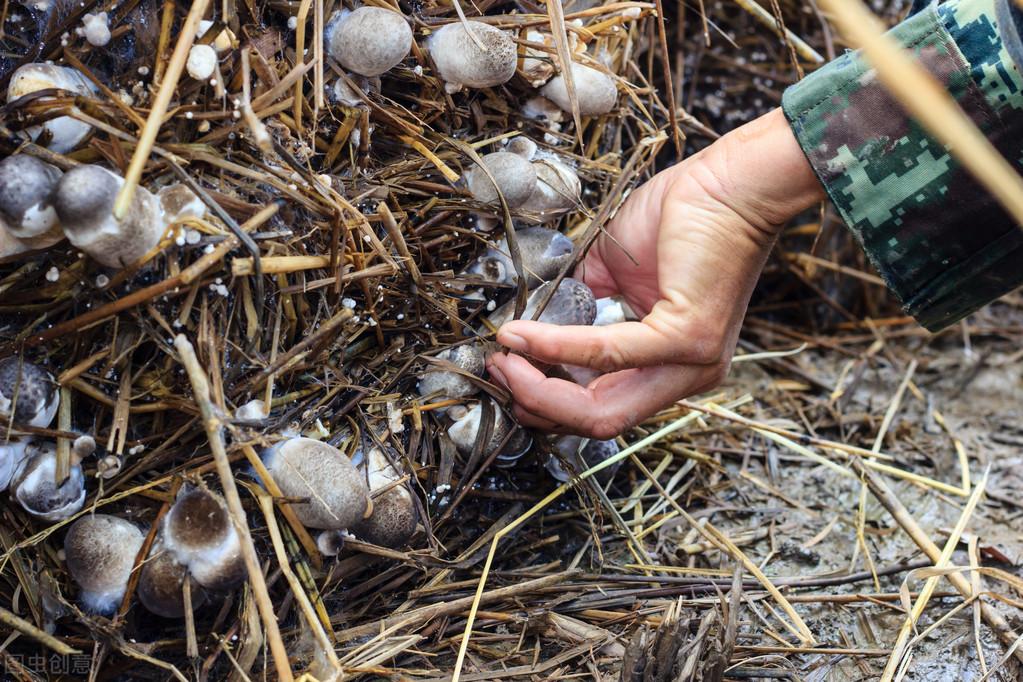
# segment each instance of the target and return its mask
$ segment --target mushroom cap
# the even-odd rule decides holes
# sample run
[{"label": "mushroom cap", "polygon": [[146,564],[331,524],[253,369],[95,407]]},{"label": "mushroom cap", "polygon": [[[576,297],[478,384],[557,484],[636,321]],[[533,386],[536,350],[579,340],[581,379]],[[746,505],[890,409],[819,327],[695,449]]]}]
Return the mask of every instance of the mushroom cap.
[{"label": "mushroom cap", "polygon": [[[507,33],[484,23],[470,20],[465,22],[446,24],[429,38],[429,50],[439,76],[445,81],[454,85],[476,88],[491,87],[505,83],[513,77],[517,62],[517,51],[515,43]],[[466,24],[478,41],[485,46],[486,52],[480,48],[466,30]]]},{"label": "mushroom cap", "polygon": [[316,541],[317,549],[325,556],[335,556],[339,554],[343,548],[346,535],[345,531],[335,530],[322,530],[316,537]]},{"label": "mushroom cap", "polygon": [[145,537],[141,530],[128,521],[118,517],[104,514],[89,514],[78,519],[70,527],[64,541],[64,547],[68,572],[81,589],[80,598],[85,608],[91,612],[106,614],[113,612],[120,603],[124,595],[136,557],[143,544]]},{"label": "mushroom cap", "polygon": [[[453,417],[453,422],[446,432],[461,454],[468,455],[472,453],[476,443],[482,422],[483,412],[483,404],[481,400],[465,410],[450,410],[448,415]],[[494,414],[490,437],[483,449],[483,455],[487,456],[500,446],[509,432],[514,426],[513,422],[495,402],[488,398],[483,398],[490,401]]]},{"label": "mushroom cap", "polygon": [[84,505],[86,495],[84,475],[80,465],[76,463],[71,466],[68,478],[59,485],[55,482],[56,476],[56,446],[51,443],[39,445],[33,443],[29,448],[29,456],[17,469],[10,486],[11,494],[29,514],[46,521],[57,521],[65,519],[79,511]]},{"label": "mushroom cap", "polygon": [[[74,68],[44,63],[29,63],[21,66],[12,75],[8,86],[7,97],[8,103],[27,95],[41,90],[54,89],[64,90],[76,95],[88,96],[95,93],[94,85],[82,74]],[[51,136],[46,146],[57,153],[68,153],[77,147],[91,131],[92,126],[67,116],[61,116],[32,127],[26,131],[35,141],[45,129]]]},{"label": "mushroom cap", "polygon": [[187,567],[176,561],[173,554],[158,542],[153,547],[143,566],[139,579],[136,593],[140,601],[146,609],[155,614],[167,618],[181,618],[184,614],[183,584],[186,579],[192,580],[191,591],[191,600],[193,608],[201,606],[206,600],[206,592],[189,575]]},{"label": "mushroom cap", "polygon": [[373,498],[373,513],[367,518],[362,520],[351,529],[355,536],[373,544],[391,548],[403,547],[415,533],[418,515],[411,493],[405,485],[398,485]]},{"label": "mushroom cap", "polygon": [[532,446],[533,442],[532,438],[526,430],[520,427],[515,427],[513,433],[508,439],[505,445],[495,459],[495,465],[500,468],[508,468],[512,466],[527,453]]},{"label": "mushroom cap", "polygon": [[500,189],[510,209],[521,205],[528,199],[536,184],[536,172],[530,162],[519,155],[511,152],[499,151],[482,156],[482,164],[493,177],[493,182],[477,163],[465,173],[468,188],[473,197],[482,203],[499,204],[497,188]]},{"label": "mushroom cap", "polygon": [[[462,374],[438,368],[428,368],[420,377],[417,387],[418,394],[423,397],[438,394],[439,399],[455,399],[475,395],[479,390],[478,386]],[[463,344],[443,351],[435,357],[451,363],[465,372],[477,377],[482,376],[485,365],[483,349],[476,344]]]},{"label": "mushroom cap", "polygon": [[[527,287],[531,289],[555,277],[567,263],[572,261],[574,254],[574,244],[568,237],[558,231],[543,227],[535,226],[517,230],[515,234],[521,257],[521,263],[527,279]],[[512,285],[518,282],[506,237],[498,243],[497,248],[490,248],[468,271],[486,278],[498,275],[497,283]]]},{"label": "mushroom cap", "polygon": [[196,44],[191,47],[187,56],[186,67],[189,76],[198,81],[204,81],[212,77],[217,67],[217,53],[213,46],[203,44]]},{"label": "mushroom cap", "polygon": [[15,422],[43,428],[48,427],[56,414],[59,403],[59,393],[56,380],[51,373],[37,365],[22,360],[14,355],[0,360],[0,411],[9,414],[13,404]]},{"label": "mushroom cap", "polygon": [[139,259],[159,243],[164,231],[159,203],[155,196],[143,187],[137,187],[127,213],[120,222],[112,216],[113,206],[124,179],[99,165],[84,164],[66,172],[58,184],[54,199],[54,205],[66,234],[73,245],[87,253],[100,263],[109,267],[123,267]]},{"label": "mushroom cap", "polygon": [[554,157],[540,158],[532,163],[537,176],[537,182],[532,193],[520,208],[522,212],[534,214],[538,222],[543,222],[578,207],[581,195],[581,183],[574,169]]},{"label": "mushroom cap", "polygon": [[89,13],[85,14],[82,19],[84,36],[90,44],[97,47],[101,47],[107,45],[111,38],[107,12]]},{"label": "mushroom cap", "polygon": [[[581,281],[571,278],[565,278],[561,282],[537,321],[559,325],[591,325],[596,317],[596,303],[592,290]],[[546,282],[531,293],[527,300],[526,306],[520,319],[530,320],[554,282]],[[488,319],[497,328],[511,320],[514,313],[514,301],[510,301],[496,310]]]},{"label": "mushroom cap", "polygon": [[[594,440],[572,435],[566,435],[557,438],[554,442],[555,447],[563,459],[570,467],[571,471],[567,470],[562,463],[556,457],[551,456],[546,463],[546,467],[553,477],[562,482],[567,481],[572,475],[582,473],[619,453],[620,449],[615,440]],[[619,462],[596,473],[595,478],[599,483],[604,484],[610,481],[620,466]]]},{"label": "mushroom cap", "polygon": [[264,462],[284,495],[293,498],[307,498],[306,502],[290,504],[300,521],[309,528],[338,530],[351,528],[371,510],[371,503],[366,485],[361,474],[348,457],[335,447],[323,442],[303,437],[295,437],[279,443],[265,453]]},{"label": "mushroom cap", "polygon": [[[613,109],[617,102],[617,90],[613,79],[604,72],[585,65],[573,62],[571,67],[580,114],[584,116],[595,116],[607,113]],[[564,111],[571,112],[571,104],[564,76],[560,74],[549,81],[541,90],[542,94]]]},{"label": "mushroom cap", "polygon": [[345,69],[367,77],[379,76],[397,65],[409,54],[413,38],[413,33],[405,17],[396,11],[379,7],[363,6],[349,12],[341,12],[328,23],[325,32],[327,50]]},{"label": "mushroom cap", "polygon": [[61,175],[61,170],[28,154],[14,154],[0,162],[0,221],[12,235],[20,239],[39,237],[55,231],[60,236],[58,217],[50,201]]},{"label": "mushroom cap", "polygon": [[162,528],[164,545],[175,557],[178,562],[184,564],[198,583],[210,589],[227,589],[241,582],[245,576],[245,569],[241,554],[240,540],[231,519],[225,503],[219,495],[207,489],[199,487],[189,487],[180,493],[165,517]]},{"label": "mushroom cap", "polygon": [[200,198],[185,184],[177,183],[161,189],[156,195],[159,201],[163,222],[167,224],[177,223],[189,218],[202,218],[206,211],[206,206]]}]

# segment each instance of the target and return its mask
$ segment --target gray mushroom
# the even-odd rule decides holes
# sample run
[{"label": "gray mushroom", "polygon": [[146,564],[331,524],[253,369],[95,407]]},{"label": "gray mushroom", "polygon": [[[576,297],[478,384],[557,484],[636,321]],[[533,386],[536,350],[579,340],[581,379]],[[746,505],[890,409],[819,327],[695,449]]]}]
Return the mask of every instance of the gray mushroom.
[{"label": "gray mushroom", "polygon": [[[446,88],[450,91],[456,91],[464,87],[479,88],[492,87],[505,83],[513,77],[517,62],[517,50],[514,42],[507,33],[484,23],[470,20],[464,23],[453,23],[445,25],[429,38],[428,47],[440,78],[446,82]],[[476,41],[483,45],[483,50]]]},{"label": "gray mushroom", "polygon": [[[44,63],[29,63],[20,67],[14,72],[8,85],[7,102],[10,103],[26,95],[43,90],[53,89],[66,91],[74,95],[89,96],[95,94],[95,87],[82,73],[73,68]],[[44,130],[49,134],[48,148],[58,153],[65,154],[75,149],[88,135],[92,129],[91,125],[79,121],[69,116],[61,116],[26,130],[33,140],[39,139]]]},{"label": "gray mushroom", "polygon": [[188,486],[181,491],[165,517],[161,529],[163,546],[179,564],[184,565],[195,580],[203,587],[214,590],[230,589],[244,580],[246,573],[241,551],[240,539],[221,496],[205,488]]},{"label": "gray mushroom", "polygon": [[[563,267],[572,261],[574,254],[574,244],[570,239],[558,231],[543,227],[530,227],[515,231],[515,237],[520,250],[522,267],[526,275],[527,287],[531,289],[557,276]],[[502,239],[496,246],[489,248],[467,269],[468,273],[477,275],[494,284],[513,285],[517,283],[517,278],[506,237]]]},{"label": "gray mushroom", "polygon": [[186,580],[190,581],[190,599],[193,609],[205,603],[207,597],[206,593],[190,574],[187,567],[176,560],[173,554],[158,540],[153,546],[140,574],[136,593],[143,606],[152,613],[167,618],[181,618],[185,615],[184,586]]},{"label": "gray mushroom", "polygon": [[[560,325],[591,325],[596,317],[596,305],[594,295],[588,286],[581,281],[566,277],[561,282],[548,304],[540,315],[537,321]],[[520,319],[531,320],[553,283],[547,282],[536,289],[529,295],[524,311]],[[498,328],[513,318],[515,301],[509,301],[494,312],[489,318],[490,323]]]},{"label": "gray mushroom", "polygon": [[4,437],[4,439],[0,444],[0,491],[7,489],[15,472],[27,456],[27,448],[31,441],[31,437],[12,435]]},{"label": "gray mushroom", "polygon": [[406,484],[395,484],[402,476],[391,464],[379,448],[372,448],[366,457],[365,466],[370,492],[384,491],[373,496],[373,510],[370,516],[361,520],[351,529],[355,536],[368,542],[386,547],[397,548],[404,546],[414,534],[418,520],[418,515],[412,493]]},{"label": "gray mushroom", "polygon": [[[565,464],[557,457],[551,454],[546,462],[546,468],[557,481],[566,482],[573,476],[581,473],[609,459],[621,451],[615,440],[594,440],[572,435],[566,435],[554,439],[554,445]],[[621,463],[616,463],[594,474],[600,484],[605,484],[611,480]],[[564,468],[567,463],[568,469]]]},{"label": "gray mushroom", "polygon": [[371,77],[383,74],[401,62],[409,54],[413,38],[413,33],[405,17],[396,11],[379,7],[363,6],[352,11],[344,10],[335,14],[325,27],[325,43],[328,53],[337,60],[345,69],[361,75]]},{"label": "gray mushroom", "polygon": [[[500,447],[499,456],[507,460],[517,459],[529,449],[531,441],[522,429],[490,398],[484,398],[489,404],[489,408],[493,410],[494,416],[489,438],[483,447],[483,457],[488,456]],[[453,421],[447,432],[449,437],[460,453],[467,456],[473,452],[483,423],[484,408],[482,400],[470,406],[457,406],[448,411],[448,415]]]},{"label": "gray mushroom", "polygon": [[65,557],[69,573],[80,589],[79,599],[86,611],[102,614],[109,614],[115,611],[123,599],[136,557],[143,544],[145,537],[141,530],[129,521],[107,514],[90,514],[80,518],[72,524],[64,540]]},{"label": "gray mushroom", "polygon": [[38,444],[33,442],[27,449],[27,457],[18,467],[10,485],[11,496],[30,514],[42,520],[53,522],[65,519],[80,511],[84,505],[86,495],[84,474],[80,465],[73,456],[68,477],[59,484],[56,480],[57,453],[55,444],[49,443]]},{"label": "gray mushroom", "polygon": [[[418,394],[423,397],[436,396],[437,400],[465,398],[474,395],[479,391],[479,387],[465,375],[438,367],[428,367],[420,377],[417,387]],[[438,354],[437,358],[451,363],[467,374],[477,377],[482,376],[485,364],[485,358],[482,349],[476,344],[463,344],[445,350]]]},{"label": "gray mushroom", "polygon": [[63,236],[58,217],[52,203],[53,194],[62,174],[58,168],[27,154],[14,154],[0,162],[0,226],[28,247],[34,249],[47,247],[61,240]]},{"label": "gray mushroom", "polygon": [[300,521],[309,528],[342,530],[350,528],[372,512],[372,503],[362,476],[346,455],[327,443],[303,437],[294,437],[277,444],[264,454],[264,463],[285,496],[308,501],[290,504]]},{"label": "gray mushroom", "polygon": [[531,194],[520,207],[520,213],[536,222],[546,222],[578,207],[580,203],[581,193],[581,182],[574,169],[553,155],[545,155],[536,159],[532,164],[537,176],[537,181]]},{"label": "gray mushroom", "polygon": [[481,202],[499,206],[498,188],[509,208],[516,208],[528,200],[536,185],[536,172],[531,163],[519,155],[510,152],[501,151],[488,154],[480,158],[486,171],[476,164],[465,173],[466,183],[470,192],[475,199]]},{"label": "gray mushroom", "polygon": [[140,259],[158,244],[165,230],[161,207],[157,198],[143,187],[137,187],[129,208],[123,219],[119,220],[112,215],[114,203],[125,179],[98,165],[81,165],[65,173],[56,190],[54,204],[64,230],[72,244],[105,266],[117,268],[124,267]]},{"label": "gray mushroom", "polygon": [[59,392],[55,377],[41,367],[15,356],[0,359],[0,411],[9,415],[13,409],[14,422],[44,428],[51,424],[59,405]]},{"label": "gray mushroom", "polygon": [[[581,116],[595,116],[609,113],[617,104],[617,90],[613,79],[604,72],[585,65],[573,62],[572,71],[576,97]],[[571,104],[564,75],[560,74],[550,80],[541,90],[542,94],[564,111],[571,112]]]}]

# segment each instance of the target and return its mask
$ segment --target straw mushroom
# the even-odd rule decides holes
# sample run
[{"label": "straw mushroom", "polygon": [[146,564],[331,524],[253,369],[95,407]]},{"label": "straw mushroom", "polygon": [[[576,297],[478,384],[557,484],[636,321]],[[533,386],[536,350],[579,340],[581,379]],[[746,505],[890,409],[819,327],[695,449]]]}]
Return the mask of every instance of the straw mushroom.
[{"label": "straw mushroom", "polygon": [[463,398],[474,395],[479,391],[479,387],[466,374],[476,377],[482,376],[485,366],[485,358],[482,348],[475,344],[463,344],[443,351],[435,357],[452,364],[464,373],[460,373],[440,368],[429,369],[421,375],[417,387],[418,394],[423,397],[436,396],[439,400]]},{"label": "straw mushroom", "polygon": [[14,154],[0,162],[0,229],[4,229],[13,237],[30,249],[45,248],[59,242],[63,237],[58,218],[51,199],[62,174],[58,168],[27,154]]},{"label": "straw mushroom", "polygon": [[141,530],[129,521],[107,514],[89,514],[78,519],[71,526],[64,540],[64,548],[68,571],[80,589],[79,599],[87,611],[102,614],[110,614],[116,609],[123,599],[136,557],[143,544],[145,537]]},{"label": "straw mushroom", "polygon": [[188,486],[181,491],[165,517],[161,528],[163,545],[177,562],[187,567],[190,574],[203,587],[215,590],[229,589],[242,581],[246,574],[241,552],[241,543],[223,499],[215,493],[205,488]]},{"label": "straw mushroom", "polygon": [[305,437],[293,437],[279,443],[264,454],[264,463],[285,496],[308,501],[290,504],[300,521],[309,528],[342,530],[350,528],[372,512],[372,503],[362,476],[348,457],[336,448],[326,443]]},{"label": "straw mushroom", "polygon": [[[613,79],[604,72],[585,65],[573,62],[572,71],[576,97],[581,116],[595,116],[605,114],[613,109],[617,101],[617,91]],[[564,76],[560,74],[548,82],[541,90],[542,94],[564,111],[571,112],[571,101]]]},{"label": "straw mushroom", "polygon": [[97,47],[102,47],[108,44],[111,39],[111,33],[109,27],[107,11],[97,13],[86,13],[82,19],[82,28],[78,29],[79,33],[84,36],[88,43]]},{"label": "straw mushroom", "polygon": [[376,493],[373,498],[373,510],[370,516],[358,522],[352,529],[356,537],[377,545],[393,548],[403,547],[415,533],[418,515],[411,491],[405,484],[396,484],[402,477],[379,448],[372,448],[367,455],[365,464],[369,489],[372,493]]},{"label": "straw mushroom", "polygon": [[[594,440],[572,435],[566,435],[555,439],[554,445],[564,462],[568,464],[569,470],[553,455],[548,458],[546,467],[553,477],[561,482],[566,482],[573,475],[579,474],[618,454],[620,448],[615,440]],[[617,463],[595,474],[597,481],[604,485],[612,479],[621,464]]]},{"label": "straw mushroom", "polygon": [[[35,92],[52,89],[63,90],[75,95],[88,96],[95,93],[94,86],[82,73],[73,68],[44,63],[29,63],[18,68],[13,74],[9,83],[7,95],[8,103]],[[44,130],[49,134],[48,148],[58,153],[65,154],[73,150],[85,139],[92,129],[90,125],[68,116],[61,116],[26,130],[33,140],[39,139]]]},{"label": "straw mushroom", "polygon": [[55,443],[32,444],[27,449],[27,458],[18,466],[10,485],[11,495],[29,514],[43,520],[53,522],[65,519],[78,512],[84,505],[86,495],[84,474],[76,456],[72,455],[69,476],[58,484],[56,480],[57,454]]},{"label": "straw mushroom", "polygon": [[581,182],[575,170],[551,154],[535,160],[532,164],[537,176],[537,181],[529,197],[520,207],[520,213],[529,214],[538,222],[544,222],[576,208],[580,204],[581,192]]},{"label": "straw mushroom", "polygon": [[119,220],[112,215],[114,203],[124,180],[121,176],[97,165],[81,165],[65,173],[57,187],[54,204],[64,230],[72,244],[88,254],[103,265],[116,268],[124,267],[138,260],[158,244],[165,228],[158,199],[144,187],[136,187],[132,201],[124,218]]},{"label": "straw mushroom", "polygon": [[408,55],[412,45],[413,33],[406,19],[396,11],[379,7],[364,6],[351,11],[343,10],[334,15],[325,29],[325,43],[327,50],[345,69],[367,77],[379,76],[397,65]]},{"label": "straw mushroom", "polygon": [[[531,227],[516,231],[516,241],[520,251],[522,267],[526,275],[527,287],[531,289],[557,276],[563,267],[572,261],[574,254],[574,244],[570,239],[558,231],[542,227]],[[494,247],[488,248],[466,271],[496,284],[513,285],[518,281],[506,237]]]},{"label": "straw mushroom", "polygon": [[[500,453],[501,457],[512,460],[516,459],[529,449],[531,441],[528,437],[522,438],[518,432],[525,434],[501,408],[489,397],[471,406],[455,406],[447,412],[453,422],[446,432],[460,453],[467,456],[473,452],[483,421],[485,400],[489,403],[489,407],[493,412],[493,421],[488,441],[484,445],[482,451],[484,456],[488,456],[505,443]],[[515,429],[515,434],[508,435]]]},{"label": "straw mushroom", "polygon": [[38,365],[27,362],[16,356],[11,356],[0,360],[0,412],[10,414],[13,408],[13,418],[16,423],[44,428],[50,425],[57,411],[59,403],[59,395],[56,380],[52,374]]},{"label": "straw mushroom", "polygon": [[463,87],[480,88],[497,86],[510,80],[514,75],[517,63],[517,50],[514,42],[508,34],[487,24],[471,20],[460,23],[446,24],[430,37],[428,47],[439,76],[446,82],[445,88],[450,92],[456,92]]},{"label": "straw mushroom", "polygon": [[337,556],[343,548],[347,535],[345,531],[337,530],[323,530],[316,536],[316,540],[317,549],[325,556]]},{"label": "straw mushroom", "polygon": [[185,580],[189,580],[190,599],[193,610],[206,602],[206,593],[189,573],[187,567],[177,561],[172,553],[158,540],[152,548],[140,574],[136,593],[141,603],[149,611],[164,618],[181,618],[185,614],[184,591]]},{"label": "straw mushroom", "polygon": [[27,448],[31,441],[31,437],[13,435],[9,435],[0,444],[0,491],[7,489],[15,472],[27,455]]},{"label": "straw mushroom", "polygon": [[205,81],[211,78],[216,70],[217,64],[217,55],[216,51],[212,46],[203,44],[192,45],[189,51],[186,63],[186,69],[190,77],[199,81]]},{"label": "straw mushroom", "polygon": [[481,158],[482,164],[486,171],[477,164],[466,172],[466,181],[469,191],[475,199],[481,202],[495,205],[499,205],[498,188],[510,208],[516,208],[528,200],[536,184],[536,173],[531,163],[518,154],[502,151],[487,154]]},{"label": "straw mushroom", "polygon": [[[596,305],[594,295],[588,286],[581,281],[570,278],[564,278],[547,304],[537,321],[560,325],[591,325],[596,317]],[[535,289],[529,296],[524,310],[520,319],[531,320],[540,304],[546,297],[553,282],[548,282]],[[496,328],[513,319],[515,301],[510,301],[497,309],[488,319]]]}]

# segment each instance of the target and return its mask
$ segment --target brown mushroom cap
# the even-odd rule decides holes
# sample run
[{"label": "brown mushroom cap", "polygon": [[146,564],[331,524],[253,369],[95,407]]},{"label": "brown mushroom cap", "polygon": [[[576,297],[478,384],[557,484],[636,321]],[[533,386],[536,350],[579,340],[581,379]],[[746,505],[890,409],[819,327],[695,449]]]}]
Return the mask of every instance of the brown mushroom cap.
[{"label": "brown mushroom cap", "polygon": [[[604,72],[585,65],[573,62],[572,71],[576,97],[581,116],[595,116],[609,113],[617,104],[617,90],[613,79]],[[567,85],[563,75],[559,74],[548,82],[541,90],[542,94],[564,111],[571,112],[571,100],[568,94]]]},{"label": "brown mushroom cap", "polygon": [[59,395],[56,380],[52,374],[41,367],[23,360],[15,356],[0,359],[0,412],[9,413],[13,405],[14,419],[18,423],[45,428],[50,425],[57,411],[59,403]]},{"label": "brown mushroom cap", "polygon": [[165,228],[159,202],[156,197],[143,187],[137,187],[127,213],[122,220],[116,220],[112,214],[115,199],[124,181],[120,176],[100,166],[84,164],[65,173],[58,185],[54,197],[54,205],[68,239],[76,247],[87,253],[98,262],[109,267],[123,267],[139,259],[158,244]]},{"label": "brown mushroom cap", "polygon": [[299,519],[307,527],[319,529],[350,529],[372,509],[370,499],[362,476],[346,455],[329,444],[303,437],[295,437],[279,443],[265,454],[265,464],[286,497],[307,499],[307,501],[290,505]]},{"label": "brown mushroom cap", "polygon": [[413,38],[413,33],[405,17],[396,11],[379,7],[363,6],[350,12],[344,11],[331,20],[325,30],[327,51],[347,70],[368,77],[379,76],[397,65],[409,54]]},{"label": "brown mushroom cap", "polygon": [[68,572],[81,589],[80,599],[88,611],[105,614],[113,612],[121,602],[137,555],[146,537],[133,523],[114,516],[102,514],[90,514],[80,518],[72,524],[64,540],[64,547]]},{"label": "brown mushroom cap", "polygon": [[[584,282],[571,278],[565,278],[561,282],[548,304],[538,318],[539,321],[559,325],[591,325],[596,318],[596,301],[592,291]],[[533,291],[528,298],[525,309],[520,319],[531,320],[540,303],[544,300],[553,282],[547,282]],[[510,301],[491,314],[489,320],[496,328],[510,321],[514,312],[514,301]]]},{"label": "brown mushroom cap", "polygon": [[465,174],[467,186],[472,196],[480,202],[497,205],[499,201],[497,188],[499,188],[509,208],[515,208],[523,204],[532,193],[536,184],[536,172],[531,163],[520,155],[511,152],[499,151],[482,156],[482,165],[485,166],[490,175],[475,164]]},{"label": "brown mushroom cap", "polygon": [[391,548],[398,548],[404,546],[415,532],[418,516],[411,492],[403,485],[398,485],[373,498],[373,513],[367,518],[362,520],[351,529],[355,536],[373,544]]},{"label": "brown mushroom cap", "polygon": [[222,497],[199,486],[182,491],[165,517],[163,528],[163,543],[179,563],[184,564],[198,583],[209,589],[229,589],[243,580],[246,574],[241,552],[240,540]]},{"label": "brown mushroom cap", "polygon": [[[517,50],[514,42],[507,33],[484,23],[470,20],[464,23],[453,23],[445,25],[429,38],[429,51],[441,79],[453,85],[477,88],[491,87],[505,83],[514,75],[517,63]],[[486,51],[481,49],[465,29],[467,24],[477,40],[485,46]]]},{"label": "brown mushroom cap", "polygon": [[201,606],[206,600],[206,592],[189,575],[187,567],[175,560],[173,553],[158,543],[153,546],[142,568],[137,587],[137,596],[145,608],[156,615],[168,618],[181,618],[185,613],[183,592],[184,580],[193,580],[190,593],[193,609]]}]

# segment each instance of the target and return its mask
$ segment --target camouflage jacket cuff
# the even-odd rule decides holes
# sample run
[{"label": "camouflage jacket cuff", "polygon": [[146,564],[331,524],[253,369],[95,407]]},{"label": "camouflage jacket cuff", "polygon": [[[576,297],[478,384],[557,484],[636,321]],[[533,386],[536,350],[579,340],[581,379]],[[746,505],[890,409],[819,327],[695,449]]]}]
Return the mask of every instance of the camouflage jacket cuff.
[{"label": "camouflage jacket cuff", "polygon": [[[856,53],[848,53],[785,91],[782,107],[802,148],[838,211],[908,312],[931,332],[946,327],[1023,283],[1023,232],[965,170],[898,105]],[[1021,73],[1020,10],[1009,0],[955,0],[939,5],[931,5],[894,28],[891,33],[943,84],[999,151],[1017,166],[1023,165],[1023,77]]]}]

